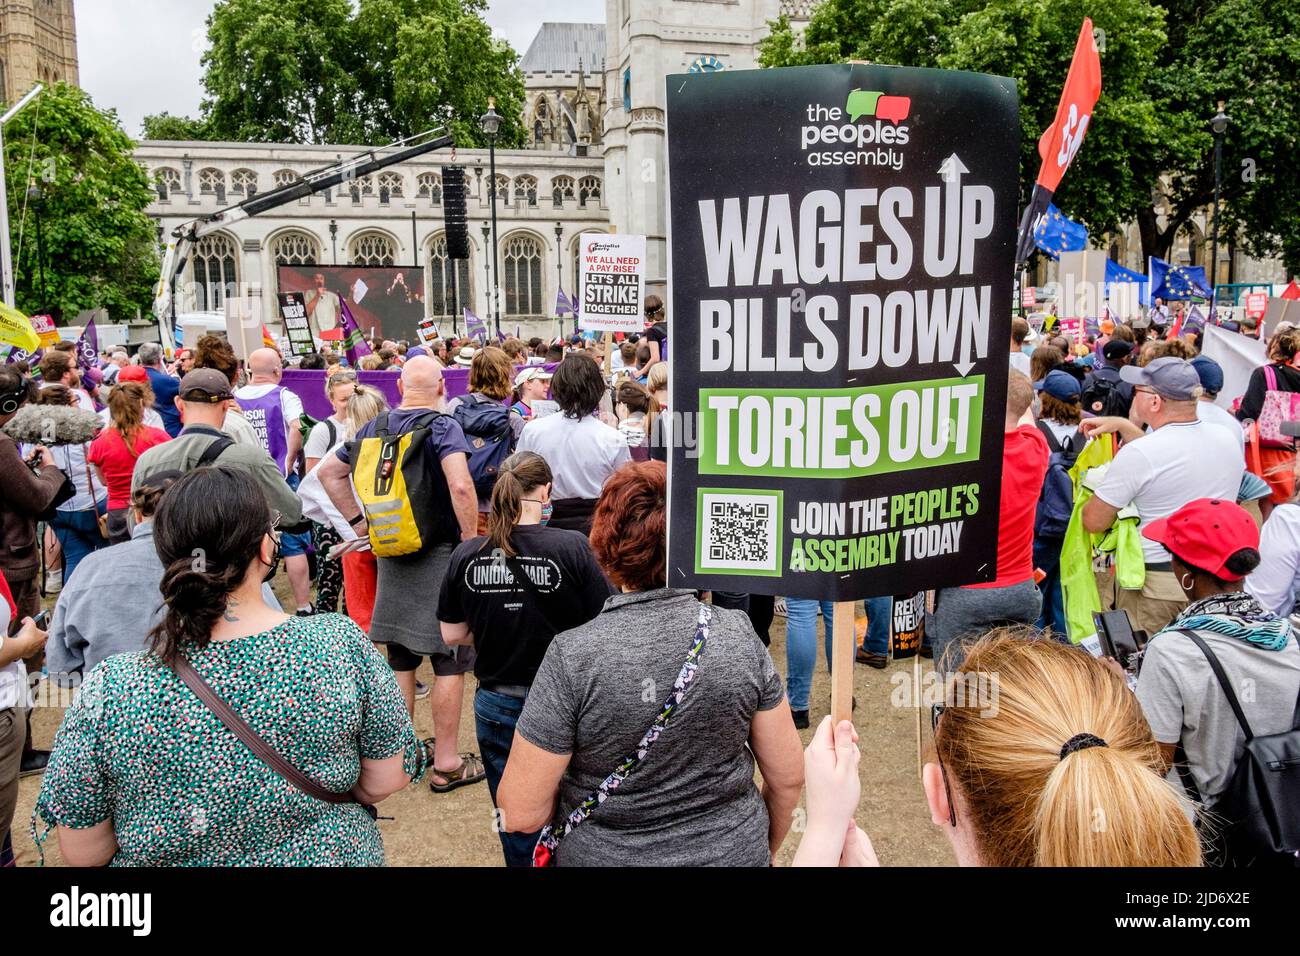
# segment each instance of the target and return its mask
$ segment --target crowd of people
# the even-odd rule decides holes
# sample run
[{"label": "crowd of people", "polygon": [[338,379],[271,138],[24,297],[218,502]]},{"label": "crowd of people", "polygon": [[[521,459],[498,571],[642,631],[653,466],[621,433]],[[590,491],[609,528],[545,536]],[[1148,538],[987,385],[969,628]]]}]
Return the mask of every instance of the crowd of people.
[{"label": "crowd of people", "polygon": [[[785,599],[785,679],[769,654],[775,596],[696,592],[671,586],[666,555],[668,328],[662,300],[646,298],[646,333],[606,346],[597,339],[381,342],[355,366],[325,348],[298,364],[322,370],[329,416],[315,421],[283,381],[284,357],[267,347],[238,360],[223,336],[207,336],[166,363],[160,346],[102,356],[100,368],[81,370],[67,348],[53,348],[39,361],[39,384],[21,364],[0,366],[0,427],[30,403],[70,407],[97,419],[88,442],[0,441],[0,621],[11,636],[0,644],[0,832],[10,829],[20,774],[45,773],[30,827],[39,848],[55,831],[65,862],[84,865],[374,865],[386,860],[375,805],[415,782],[437,795],[485,782],[506,865],[772,865],[806,800],[795,865],[877,865],[870,838],[859,825],[859,752],[853,724],[821,719],[805,749],[798,730],[812,727],[819,616],[830,666],[831,602]],[[1300,329],[1281,328],[1235,409],[1222,406],[1223,371],[1191,341],[1120,323],[1088,343],[1038,333],[1012,320],[996,571],[991,581],[931,593],[924,648],[948,690],[931,712],[933,742],[919,794],[962,865],[1195,866],[1226,854],[1216,821],[1249,739],[1290,731],[1300,692],[1300,651],[1291,623],[1300,586],[1300,527],[1295,448],[1277,395],[1300,391]],[[53,684],[78,687],[49,753],[31,741],[29,673],[42,670]],[[1143,650],[1121,661],[1091,647],[1079,613],[1125,611]],[[889,665],[891,596],[868,598],[859,664]],[[968,674],[996,675],[996,708],[952,694]],[[391,370],[400,400],[392,405],[357,373]],[[458,747],[469,674],[476,753]],[[418,700],[428,699],[434,736],[418,738],[413,720]],[[446,369],[468,369],[466,394],[448,397]],[[58,589],[47,626],[37,619],[43,592]],[[269,586],[283,565],[285,604]]]}]

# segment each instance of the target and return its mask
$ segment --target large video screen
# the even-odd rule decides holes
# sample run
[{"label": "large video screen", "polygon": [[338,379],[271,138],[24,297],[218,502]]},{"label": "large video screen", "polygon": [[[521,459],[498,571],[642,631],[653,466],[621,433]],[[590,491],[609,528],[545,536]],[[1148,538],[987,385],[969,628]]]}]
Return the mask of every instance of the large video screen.
[{"label": "large video screen", "polygon": [[337,329],[342,321],[341,301],[345,303],[365,336],[377,335],[385,339],[418,341],[417,327],[425,312],[424,271],[418,267],[356,266],[313,266],[283,265],[278,268],[279,293],[300,292],[304,297],[313,338],[322,339],[321,333]]}]

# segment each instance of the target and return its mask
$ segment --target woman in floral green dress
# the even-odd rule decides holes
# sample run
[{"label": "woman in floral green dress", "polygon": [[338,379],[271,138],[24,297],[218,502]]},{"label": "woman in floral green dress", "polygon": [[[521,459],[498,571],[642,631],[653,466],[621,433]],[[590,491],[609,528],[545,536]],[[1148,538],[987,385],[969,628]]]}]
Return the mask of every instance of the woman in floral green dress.
[{"label": "woman in floral green dress", "polygon": [[[74,865],[382,865],[385,857],[378,827],[362,804],[376,804],[423,774],[425,759],[391,670],[360,629],[343,616],[290,617],[264,603],[260,585],[279,561],[275,521],[258,486],[244,470],[204,466],[182,477],[164,496],[155,519],[155,541],[165,569],[160,587],[167,609],[147,652],[106,658],[88,677],[58,732],[33,817],[34,839],[38,817],[57,830],[64,861]],[[171,663],[182,655],[227,704],[291,765],[329,790],[351,794],[358,802],[328,803],[302,792],[253,754],[177,676]]]}]

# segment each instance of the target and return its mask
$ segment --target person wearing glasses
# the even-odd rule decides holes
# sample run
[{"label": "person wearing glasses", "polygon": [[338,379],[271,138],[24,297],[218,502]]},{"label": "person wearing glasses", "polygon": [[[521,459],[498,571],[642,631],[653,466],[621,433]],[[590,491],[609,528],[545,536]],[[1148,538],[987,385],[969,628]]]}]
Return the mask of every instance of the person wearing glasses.
[{"label": "person wearing glasses", "polygon": [[[187,473],[164,495],[155,517],[155,543],[163,568],[160,590],[166,607],[162,620],[149,634],[149,651],[110,656],[90,673],[60,726],[32,820],[46,823],[38,847],[55,827],[64,862],[76,866],[310,866],[383,865],[384,853],[380,831],[368,809],[422,776],[425,760],[391,669],[358,627],[341,615],[291,617],[263,601],[262,582],[276,570],[280,552],[276,520],[256,481],[243,469],[217,465]],[[249,748],[176,673],[181,660],[273,751],[308,780],[351,801],[328,802],[301,790]]]},{"label": "person wearing glasses", "polygon": [[[1093,497],[1083,506],[1082,521],[1087,532],[1098,533],[1111,527],[1121,510],[1132,504],[1138,512],[1140,533],[1156,520],[1167,517],[1191,501],[1203,498],[1236,500],[1245,470],[1245,461],[1234,437],[1224,428],[1198,418],[1197,402],[1203,389],[1196,368],[1184,360],[1167,355],[1143,367],[1123,366],[1120,370],[1121,379],[1134,387],[1130,418],[1107,416],[1085,419],[1079,429],[1087,436],[1115,433],[1124,442]],[[1187,598],[1173,571],[1169,551],[1157,541],[1142,536],[1142,547],[1146,570],[1142,590],[1115,588],[1114,607],[1127,611],[1134,627],[1153,635],[1167,625],[1187,605]]]},{"label": "person wearing glasses", "polygon": [[[1164,777],[1160,749],[1126,680],[1099,659],[1051,640],[997,628],[967,649],[966,674],[987,675],[987,692],[955,694],[955,677],[945,683],[945,701],[932,706],[933,750],[921,773],[930,819],[947,837],[959,866],[1200,867],[1201,847],[1185,796]],[[827,716],[805,753],[807,827],[793,863],[797,866],[879,866],[870,840],[855,820],[860,794],[859,753],[852,724],[844,720],[835,728]]]}]

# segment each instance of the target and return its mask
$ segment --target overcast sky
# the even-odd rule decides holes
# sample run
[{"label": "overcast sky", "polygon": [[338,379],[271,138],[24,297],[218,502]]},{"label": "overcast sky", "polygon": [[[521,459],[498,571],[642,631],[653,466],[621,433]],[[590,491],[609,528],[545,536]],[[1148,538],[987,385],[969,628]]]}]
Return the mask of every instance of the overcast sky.
[{"label": "overcast sky", "polygon": [[[166,112],[176,115],[197,115],[202,92],[199,60],[205,44],[205,20],[215,0],[75,0],[81,85],[101,108],[115,108],[128,135],[140,136],[142,117],[148,114]],[[605,0],[490,0],[487,19],[498,35],[507,39],[522,56],[543,20],[555,22],[604,22]]]}]

